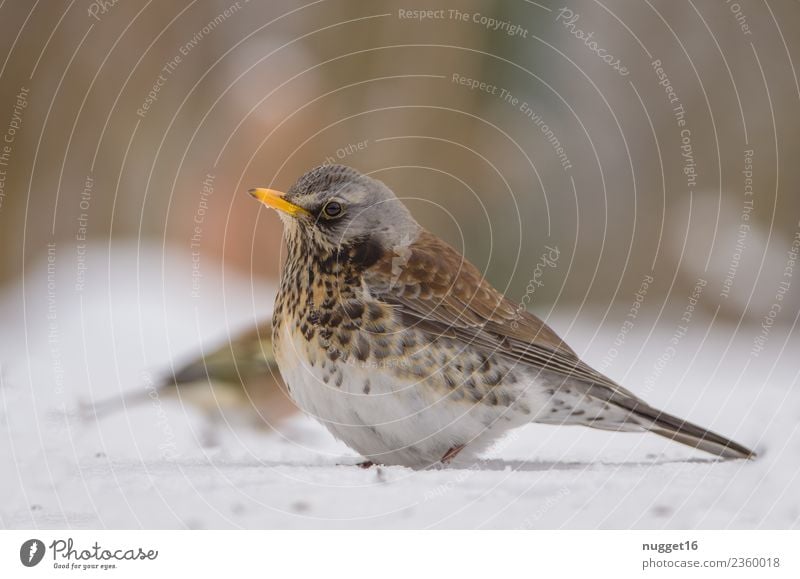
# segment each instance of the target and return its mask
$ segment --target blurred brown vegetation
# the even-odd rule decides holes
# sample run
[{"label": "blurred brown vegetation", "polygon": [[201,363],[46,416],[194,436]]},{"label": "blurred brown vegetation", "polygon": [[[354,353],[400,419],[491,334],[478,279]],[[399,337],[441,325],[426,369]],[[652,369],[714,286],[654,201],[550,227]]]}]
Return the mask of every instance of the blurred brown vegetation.
[{"label": "blurred brown vegetation", "polygon": [[[628,302],[644,276],[653,272],[659,293],[692,287],[699,276],[709,280],[708,306],[737,317],[747,310],[759,318],[773,298],[793,237],[800,227],[800,120],[800,90],[795,73],[800,56],[800,6],[795,2],[740,2],[736,14],[726,2],[573,2],[565,6],[580,18],[569,24],[555,3],[469,1],[457,3],[467,20],[451,17],[443,2],[246,2],[220,1],[143,3],[120,1],[115,4],[10,2],[0,7],[0,57],[4,58],[0,87],[0,132],[5,132],[21,88],[30,90],[7,170],[0,216],[0,280],[13,280],[52,240],[72,248],[84,227],[90,241],[156,243],[199,250],[206,276],[224,264],[261,276],[277,276],[280,259],[280,226],[276,217],[261,210],[243,193],[253,185],[287,188],[302,172],[331,158],[383,179],[410,204],[421,222],[463,250],[496,285],[515,297],[524,294],[545,246],[558,246],[561,258],[536,290],[535,303]],[[659,59],[686,112],[698,177],[690,192],[681,155],[681,132],[652,62]],[[754,202],[741,252],[736,252],[744,199],[744,150],[753,149]],[[523,102],[542,117],[569,156],[570,168],[565,170],[545,132],[520,107]],[[575,30],[581,30],[628,67],[625,77],[609,66]],[[505,91],[509,98],[453,82],[454,73]],[[444,10],[444,18],[400,18],[400,10]],[[164,78],[150,109],[138,113],[161,74]],[[720,295],[733,262],[737,263],[730,297]],[[496,20],[498,30],[483,22],[475,14]]]}]

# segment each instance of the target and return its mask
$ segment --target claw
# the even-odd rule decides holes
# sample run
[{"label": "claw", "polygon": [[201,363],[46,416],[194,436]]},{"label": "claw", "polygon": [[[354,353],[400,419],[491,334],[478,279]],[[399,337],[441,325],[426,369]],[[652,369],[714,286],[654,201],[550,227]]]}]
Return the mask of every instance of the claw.
[{"label": "claw", "polygon": [[448,450],[439,461],[443,464],[447,464],[453,460],[466,446],[462,444],[453,447]]}]

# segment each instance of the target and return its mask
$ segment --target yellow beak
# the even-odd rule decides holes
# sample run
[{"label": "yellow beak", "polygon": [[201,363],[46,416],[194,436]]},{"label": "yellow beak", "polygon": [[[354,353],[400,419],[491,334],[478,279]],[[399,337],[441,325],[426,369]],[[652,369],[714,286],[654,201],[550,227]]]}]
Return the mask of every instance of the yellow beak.
[{"label": "yellow beak", "polygon": [[264,204],[269,207],[283,212],[295,217],[302,215],[308,216],[310,214],[307,210],[284,199],[284,193],[274,190],[263,188],[255,188],[249,190],[250,195]]}]

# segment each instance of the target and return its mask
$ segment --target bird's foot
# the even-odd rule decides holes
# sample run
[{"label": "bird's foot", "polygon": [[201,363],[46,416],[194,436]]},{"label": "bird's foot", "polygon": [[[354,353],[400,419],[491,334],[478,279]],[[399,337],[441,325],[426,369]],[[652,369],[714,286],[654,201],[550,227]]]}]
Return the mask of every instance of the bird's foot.
[{"label": "bird's foot", "polygon": [[375,465],[375,463],[369,460],[365,460],[356,464],[357,467],[364,469],[368,469]]},{"label": "bird's foot", "polygon": [[462,444],[453,447],[448,450],[439,461],[443,464],[449,464],[466,446]]}]

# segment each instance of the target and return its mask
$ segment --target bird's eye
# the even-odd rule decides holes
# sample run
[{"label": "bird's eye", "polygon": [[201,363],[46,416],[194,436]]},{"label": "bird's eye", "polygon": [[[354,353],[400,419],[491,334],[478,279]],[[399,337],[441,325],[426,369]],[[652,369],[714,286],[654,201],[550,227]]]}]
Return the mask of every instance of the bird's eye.
[{"label": "bird's eye", "polygon": [[323,213],[325,217],[330,218],[334,218],[338,217],[343,213],[343,209],[342,204],[336,201],[328,201],[323,208]]}]

